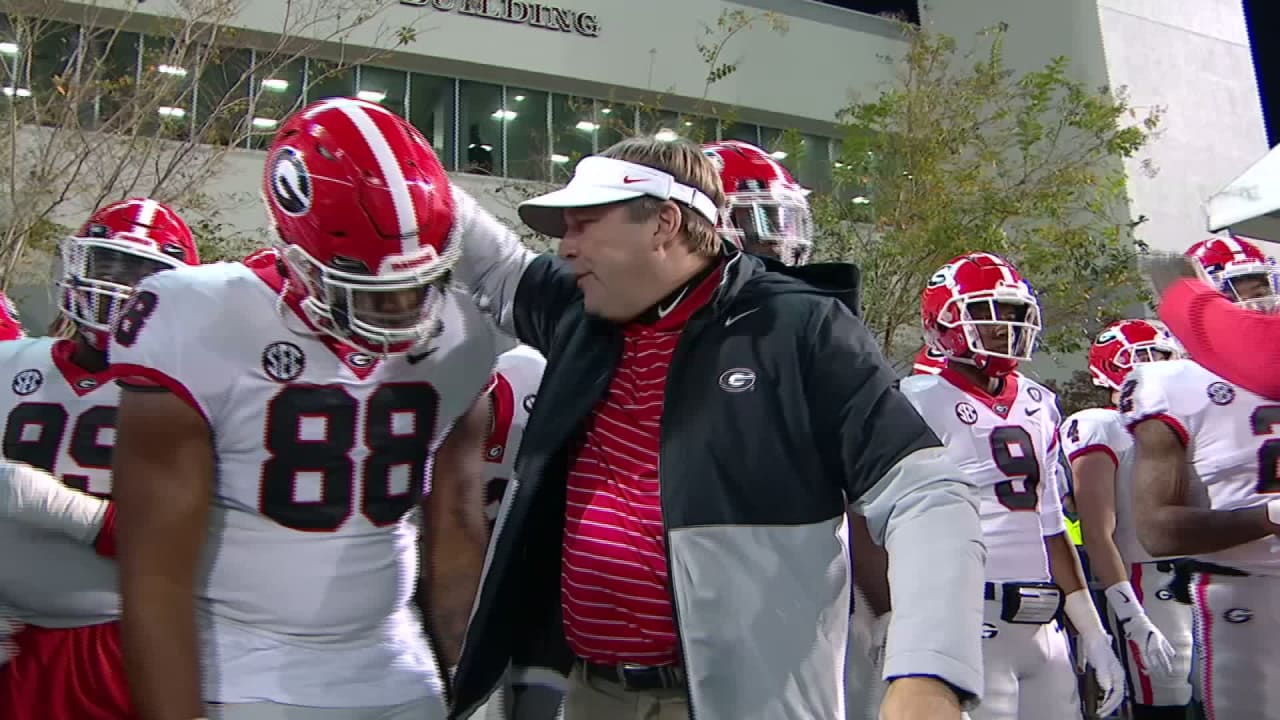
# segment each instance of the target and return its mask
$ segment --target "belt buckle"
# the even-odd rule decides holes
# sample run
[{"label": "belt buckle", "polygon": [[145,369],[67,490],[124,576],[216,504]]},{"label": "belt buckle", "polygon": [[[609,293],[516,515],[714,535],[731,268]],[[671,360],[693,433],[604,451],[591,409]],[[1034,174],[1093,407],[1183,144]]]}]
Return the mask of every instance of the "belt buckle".
[{"label": "belt buckle", "polygon": [[624,691],[631,691],[635,689],[628,680],[630,672],[648,670],[648,666],[631,663],[622,663],[617,666],[617,674],[619,682]]}]

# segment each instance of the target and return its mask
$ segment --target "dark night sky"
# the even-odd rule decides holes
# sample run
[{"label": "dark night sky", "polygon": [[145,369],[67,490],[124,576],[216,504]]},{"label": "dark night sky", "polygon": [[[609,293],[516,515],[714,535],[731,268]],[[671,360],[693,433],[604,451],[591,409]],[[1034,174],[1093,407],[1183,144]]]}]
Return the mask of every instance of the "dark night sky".
[{"label": "dark night sky", "polygon": [[1274,32],[1280,19],[1280,5],[1274,0],[1243,0],[1248,27],[1259,91],[1261,97],[1270,147],[1280,144],[1280,45],[1275,42]]}]

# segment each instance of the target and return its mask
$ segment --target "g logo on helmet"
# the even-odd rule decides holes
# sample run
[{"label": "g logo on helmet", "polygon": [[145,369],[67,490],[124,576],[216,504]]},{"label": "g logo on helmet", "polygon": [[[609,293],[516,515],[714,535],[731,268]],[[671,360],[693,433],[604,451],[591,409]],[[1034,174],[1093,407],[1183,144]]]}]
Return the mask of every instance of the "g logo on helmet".
[{"label": "g logo on helmet", "polygon": [[1096,340],[1095,344],[1100,345],[1104,345],[1120,339],[1120,334],[1115,328],[1101,333]]},{"label": "g logo on helmet", "polygon": [[927,286],[930,288],[953,284],[956,270],[956,264],[945,266],[932,275],[928,281]]},{"label": "g logo on helmet", "polygon": [[706,157],[711,161],[717,172],[723,172],[724,168],[724,161],[718,152],[710,149],[705,149],[703,152]]},{"label": "g logo on helmet", "polygon": [[309,211],[312,204],[312,184],[306,167],[299,153],[294,148],[283,148],[273,160],[270,175],[270,186],[273,203],[284,213],[291,216],[303,216]]}]

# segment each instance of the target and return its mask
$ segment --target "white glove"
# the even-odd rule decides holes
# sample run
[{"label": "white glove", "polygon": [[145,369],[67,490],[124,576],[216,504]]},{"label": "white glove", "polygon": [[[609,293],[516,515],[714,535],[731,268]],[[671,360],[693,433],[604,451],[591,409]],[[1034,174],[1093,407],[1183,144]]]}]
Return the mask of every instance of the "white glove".
[{"label": "white glove", "polygon": [[1106,589],[1106,595],[1109,606],[1117,618],[1126,638],[1137,647],[1143,665],[1154,677],[1171,678],[1174,674],[1175,650],[1162,633],[1152,623],[1142,607],[1137,601],[1135,592],[1129,582],[1123,581]]},{"label": "white glove", "polygon": [[46,530],[64,534],[79,542],[90,545],[94,543],[101,528],[108,505],[107,501],[70,489],[49,473],[24,464],[0,461],[0,519],[8,519]]},{"label": "white glove", "polygon": [[1111,636],[1106,632],[1088,591],[1083,589],[1070,594],[1065,598],[1064,610],[1080,635],[1079,647],[1087,665],[1093,669],[1101,694],[1096,713],[1098,717],[1107,717],[1118,709],[1123,702],[1126,692],[1126,671],[1113,649]]}]

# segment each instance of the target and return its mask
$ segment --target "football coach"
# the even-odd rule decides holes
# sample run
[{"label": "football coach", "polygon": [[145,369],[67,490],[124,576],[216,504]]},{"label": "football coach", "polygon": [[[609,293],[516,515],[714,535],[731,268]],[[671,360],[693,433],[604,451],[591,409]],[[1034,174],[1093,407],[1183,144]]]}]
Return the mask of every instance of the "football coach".
[{"label": "football coach", "polygon": [[456,187],[455,275],[508,331],[549,360],[497,525],[456,678],[452,718],[467,718],[511,672],[514,676],[552,669],[567,678],[564,720],[804,720],[845,718],[843,683],[851,596],[846,507],[866,517],[874,539],[887,549],[894,612],[887,643],[882,719],[956,720],[981,694],[983,547],[975,487],[944,461],[940,442],[901,395],[870,334],[856,316],[858,274],[851,264],[788,268],[740,252],[718,237],[715,224],[726,199],[714,164],[692,143],[635,137],[581,161],[567,187],[521,204],[519,216],[531,229],[559,239],[558,257],[536,254]]}]

